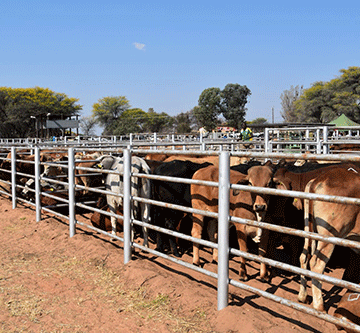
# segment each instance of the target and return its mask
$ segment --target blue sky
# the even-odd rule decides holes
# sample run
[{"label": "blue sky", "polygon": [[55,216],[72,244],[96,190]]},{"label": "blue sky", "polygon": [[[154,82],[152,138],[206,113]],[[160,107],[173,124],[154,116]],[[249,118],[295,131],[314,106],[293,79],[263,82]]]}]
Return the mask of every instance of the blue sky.
[{"label": "blue sky", "polygon": [[247,106],[247,121],[262,117],[272,121],[272,107],[275,114],[275,122],[282,122],[280,94],[292,86],[301,85],[308,89],[315,81],[328,81],[340,75],[339,70],[360,65],[360,2],[304,1],[299,2],[279,1],[202,1],[121,1],[105,0],[101,1],[1,0],[0,5],[0,86],[22,88],[40,86],[79,99],[79,104],[83,105],[82,116],[91,115],[92,105],[105,96],[126,96],[132,106],[148,111],[151,107],[157,112],[165,112],[172,116],[192,109],[198,102],[202,90],[212,87],[224,88],[229,82],[247,86],[252,91]]}]

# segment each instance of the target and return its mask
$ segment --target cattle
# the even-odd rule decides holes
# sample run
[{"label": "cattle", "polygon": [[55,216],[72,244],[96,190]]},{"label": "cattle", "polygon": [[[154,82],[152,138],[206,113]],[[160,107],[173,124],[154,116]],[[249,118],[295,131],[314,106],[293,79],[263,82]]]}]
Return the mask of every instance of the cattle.
[{"label": "cattle", "polygon": [[[42,178],[52,178],[58,180],[67,181],[67,169],[64,170],[61,165],[60,161],[53,161],[51,155],[41,154],[40,157],[40,162],[46,162],[59,163],[56,165],[40,164],[42,172],[40,175],[40,185],[42,188],[41,190],[46,190],[52,191],[62,189],[65,187],[62,185],[53,183],[48,181]],[[29,178],[26,182],[21,194],[24,198],[28,200],[33,201],[35,196],[33,191],[35,187],[35,178]],[[59,178],[60,174],[64,177]]]},{"label": "cattle", "polygon": [[[164,162],[169,162],[175,160],[188,160],[199,164],[207,162],[217,166],[219,165],[219,157],[217,156],[206,156],[194,157],[187,155],[172,155],[164,160]],[[230,166],[232,166],[240,164],[245,164],[248,160],[249,162],[249,158],[245,157],[230,156]]]},{"label": "cattle", "polygon": [[[152,182],[153,199],[167,203],[179,205],[187,207],[191,207],[190,185],[187,184],[155,179]],[[153,169],[153,174],[163,176],[190,179],[197,170],[208,166],[211,164],[207,162],[201,164],[190,161],[172,160],[174,161],[161,163]],[[153,205],[152,208],[153,221],[156,225],[170,230],[175,231],[182,220],[189,220],[188,214],[179,210]],[[157,245],[156,249],[162,253],[164,250],[164,239],[170,244],[170,250],[175,257],[180,257],[176,242],[174,238],[158,233],[157,236]]]},{"label": "cattle", "polygon": [[[346,321],[354,323],[360,326],[360,293],[354,292],[348,290],[342,297],[334,313],[334,316]],[[346,332],[351,333],[355,332],[354,330],[347,328],[343,328]],[[336,325],[339,330],[343,327]]]},{"label": "cattle", "polygon": [[[123,193],[123,179],[124,165],[123,158],[110,155],[103,155],[99,160],[99,164],[103,168],[116,172],[114,173],[109,173],[106,177],[105,186],[106,190],[116,193]],[[151,197],[151,184],[148,178],[131,177],[131,196],[141,197],[148,199]],[[131,214],[131,218],[136,218],[141,217],[143,222],[150,223],[150,204],[132,200]],[[150,174],[150,169],[145,160],[134,155],[131,159],[131,173],[141,173]],[[122,206],[123,202],[123,198],[112,194],[107,194],[107,202],[112,213],[116,214],[118,207]],[[112,234],[116,236],[116,219],[113,215],[111,218]],[[147,228],[143,228],[144,236],[144,245],[148,246]]]},{"label": "cattle", "polygon": [[330,151],[333,153],[349,153],[359,152],[360,150],[360,145],[358,144],[354,144],[344,143],[342,144],[334,144],[330,146]]},{"label": "cattle", "polygon": [[[357,205],[350,205],[304,199],[304,209],[305,231],[311,231],[326,237],[337,237],[360,241],[360,207]],[[342,196],[353,198],[360,198],[360,175],[356,172],[336,167],[319,176],[312,180],[306,185],[305,192],[326,195]],[[316,241],[310,238],[306,238],[304,244],[304,248],[300,258],[301,268],[306,269],[309,262],[311,271],[322,274],[334,250],[335,245],[321,241]],[[312,283],[313,307],[317,310],[324,311],[324,305],[321,288],[323,283],[313,277]],[[307,298],[306,281],[305,277],[301,275],[301,282],[298,296],[299,302],[305,302]],[[359,249],[354,249],[355,252],[360,253]]]},{"label": "cattle", "polygon": [[[269,195],[257,194],[244,191],[232,190],[230,193],[230,215],[253,220],[263,221],[268,207]],[[230,182],[233,184],[238,184],[263,187],[273,187],[275,183],[273,179],[273,168],[271,163],[267,163],[262,166],[254,166],[249,169],[247,176],[241,173],[230,169]],[[218,188],[204,185],[195,184],[191,184],[191,202],[193,208],[213,212],[218,212]],[[264,255],[266,245],[262,242],[267,237],[262,237],[260,228],[235,223],[235,226],[240,250],[247,251],[246,240],[247,236],[251,236],[255,242],[260,242],[260,254]],[[219,169],[215,166],[210,166],[196,172],[192,179],[195,180],[204,180],[217,182],[219,177]],[[192,236],[196,238],[201,238],[204,225],[204,216],[200,214],[193,214],[193,221]],[[193,264],[200,265],[199,250],[199,244],[194,242],[193,249]],[[242,281],[247,279],[245,262],[245,258],[241,258],[239,273],[239,277]],[[260,279],[268,280],[267,270],[265,264],[261,264]],[[213,254],[213,259],[217,261],[217,250]],[[212,236],[213,240],[216,241],[216,237]]]},{"label": "cattle", "polygon": [[[34,165],[35,156],[33,155],[16,153],[15,156],[16,161],[15,164],[16,172],[19,173],[23,173],[27,175],[34,175],[35,173],[35,163]],[[11,152],[9,152],[7,156],[3,161],[1,165],[1,169],[7,170],[11,171]],[[2,171],[2,176],[3,180],[11,180],[11,172]],[[20,175],[16,177],[18,182],[24,175]],[[40,160],[42,162],[46,161],[46,157],[41,157]],[[43,171],[43,167],[41,167],[42,172]]]},{"label": "cattle", "polygon": [[[91,216],[90,220],[92,225],[97,228],[106,231],[111,232],[112,230],[111,220],[110,216],[101,213],[97,211],[94,211]],[[98,199],[97,203],[96,204],[96,208],[110,213],[110,209],[106,201],[106,197],[102,194]],[[120,226],[124,225],[120,219],[120,223],[117,223],[116,228],[118,232],[122,231],[121,230]],[[120,206],[116,214],[121,215],[122,215],[122,210]]]},{"label": "cattle", "polygon": [[[277,188],[281,189],[299,191],[303,192],[307,183],[321,174],[326,173],[333,168],[338,167],[346,169],[350,169],[359,170],[359,167],[352,163],[326,164],[320,164],[309,162],[300,167],[296,167],[291,164],[280,162],[274,174],[274,178],[278,183]],[[284,226],[299,230],[304,230],[304,215],[302,207],[303,200],[278,195],[276,196],[271,196],[268,207],[267,218],[267,222],[275,225]],[[267,255],[271,258],[275,257],[275,248],[282,245],[285,253],[289,256],[288,262],[295,266],[300,266],[299,258],[302,251],[304,240],[302,237],[280,233],[270,230],[267,251]]]},{"label": "cattle", "polygon": [[[102,153],[92,153],[94,154],[77,155],[75,165],[75,185],[81,185],[87,187],[98,187],[102,186],[103,176],[100,174],[96,174],[96,166]],[[88,168],[94,168],[94,172],[90,172],[85,170],[78,169],[77,167]],[[89,190],[85,189],[81,191],[83,195],[89,194]]]}]

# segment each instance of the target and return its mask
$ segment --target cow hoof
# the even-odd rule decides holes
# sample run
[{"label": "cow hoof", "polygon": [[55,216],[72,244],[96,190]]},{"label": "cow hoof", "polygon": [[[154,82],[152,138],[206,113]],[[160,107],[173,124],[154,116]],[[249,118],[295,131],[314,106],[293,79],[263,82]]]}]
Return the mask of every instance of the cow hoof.
[{"label": "cow hoof", "polygon": [[239,280],[245,282],[249,280],[250,279],[246,276],[241,276],[240,275]]},{"label": "cow hoof", "polygon": [[155,251],[159,252],[164,253],[164,249],[163,248],[159,248],[157,247],[156,246]]},{"label": "cow hoof", "polygon": [[265,276],[267,277],[259,277],[259,280],[262,282],[266,283],[270,283],[271,281],[271,277],[269,276]]}]

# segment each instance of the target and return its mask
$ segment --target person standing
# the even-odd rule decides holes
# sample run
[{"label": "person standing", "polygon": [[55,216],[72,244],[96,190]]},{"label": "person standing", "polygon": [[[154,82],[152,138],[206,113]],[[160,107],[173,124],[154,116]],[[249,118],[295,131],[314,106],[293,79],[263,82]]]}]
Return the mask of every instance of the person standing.
[{"label": "person standing", "polygon": [[251,141],[253,136],[252,130],[248,127],[246,122],[245,121],[242,125],[241,132],[240,130],[241,138],[244,141]]}]

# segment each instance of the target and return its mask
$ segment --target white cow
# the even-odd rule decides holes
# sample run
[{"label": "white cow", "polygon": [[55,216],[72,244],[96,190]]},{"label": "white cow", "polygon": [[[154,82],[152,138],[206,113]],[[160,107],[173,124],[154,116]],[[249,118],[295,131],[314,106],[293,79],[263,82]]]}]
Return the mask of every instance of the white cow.
[{"label": "white cow", "polygon": [[[117,157],[110,155],[104,155],[98,160],[101,168],[116,171],[116,173],[107,174],[105,184],[107,190],[116,193],[123,193],[124,190],[123,179],[124,166],[122,157]],[[149,199],[151,195],[151,186],[150,179],[131,176],[131,196],[134,196]],[[148,223],[150,222],[150,204],[132,200],[131,211],[131,219],[138,217],[138,211],[140,214],[140,218],[136,218],[142,221]],[[150,174],[150,169],[144,159],[134,156],[131,159],[131,173],[141,173]],[[123,198],[111,194],[107,194],[107,203],[112,213],[116,214],[117,209],[123,204]],[[116,236],[116,217],[111,216],[112,234]],[[148,247],[148,235],[147,228],[143,228],[144,246]],[[133,238],[133,230],[132,232],[132,240]]]}]

